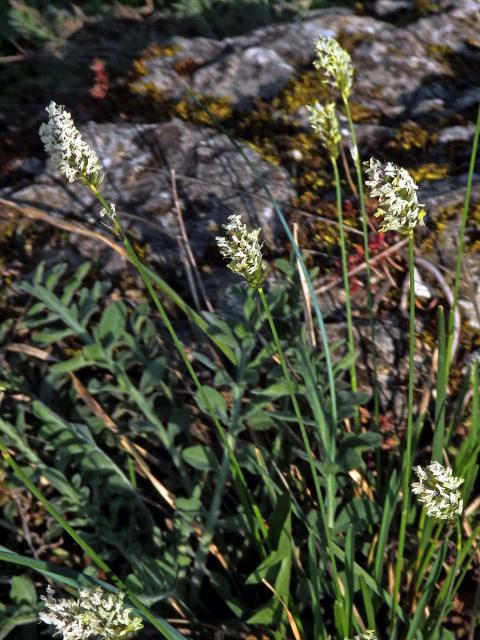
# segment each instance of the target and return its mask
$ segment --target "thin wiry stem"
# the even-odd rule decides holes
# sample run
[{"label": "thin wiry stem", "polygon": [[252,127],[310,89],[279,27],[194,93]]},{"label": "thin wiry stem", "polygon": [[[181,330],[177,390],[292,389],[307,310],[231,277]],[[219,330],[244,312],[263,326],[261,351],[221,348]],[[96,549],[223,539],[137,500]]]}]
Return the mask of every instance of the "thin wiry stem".
[{"label": "thin wiry stem", "polygon": [[414,385],[414,362],[415,340],[415,291],[414,268],[414,238],[413,231],[409,231],[409,277],[410,285],[409,308],[409,368],[408,391],[407,424],[403,462],[402,503],[401,518],[394,581],[394,586],[392,600],[392,630],[396,621],[396,611],[402,574],[406,532],[410,498],[410,481],[412,466]]},{"label": "thin wiry stem", "polygon": [[358,388],[355,359],[355,350],[351,301],[347,254],[343,224],[342,200],[340,178],[336,160],[332,156],[331,160],[335,179],[337,212],[339,224],[339,235],[342,269],[347,325],[347,330],[348,350],[351,358],[350,371],[352,391],[357,392]]},{"label": "thin wiry stem", "polygon": [[451,600],[453,594],[454,584],[458,568],[460,563],[459,562],[462,550],[462,533],[460,521],[460,518],[457,518],[455,527],[456,535],[455,561],[453,567],[449,572],[448,579],[448,586],[447,593],[439,611],[436,616],[436,620],[432,631],[428,637],[429,639],[434,640],[439,637],[439,630],[445,616],[448,612],[452,604]]},{"label": "thin wiry stem", "polygon": [[[263,306],[270,328],[281,365],[296,418],[300,428],[301,434],[312,476],[321,515],[324,531],[324,535],[332,568],[335,591],[338,599],[343,600],[332,542],[330,526],[327,520],[327,515],[324,504],[324,498],[321,489],[318,473],[316,467],[313,453],[306,428],[298,401],[295,392],[295,387],[289,371],[285,356],[271,312],[270,308],[263,289],[259,288],[257,290]],[[329,506],[333,509],[333,501],[334,495],[329,498]]]},{"label": "thin wiry stem", "polygon": [[363,246],[365,258],[366,270],[367,298],[369,322],[370,327],[371,341],[373,384],[374,416],[376,426],[379,427],[379,415],[380,411],[379,400],[379,389],[377,373],[377,356],[375,338],[375,325],[373,307],[373,294],[372,289],[368,221],[366,211],[364,185],[360,154],[357,142],[355,128],[352,117],[348,98],[343,95],[343,101],[348,122],[353,151],[353,159],[355,167],[357,180],[358,196],[361,214],[361,222],[363,234]]},{"label": "thin wiry stem", "polygon": [[462,270],[464,249],[466,225],[470,206],[472,186],[480,134],[480,105],[479,105],[469,167],[464,204],[460,227],[458,246],[456,258],[454,283],[453,292],[453,303],[450,310],[448,324],[448,333],[446,357],[446,376],[448,381],[449,372],[452,356],[452,348],[454,337],[454,327],[455,315],[458,304],[460,283]]}]

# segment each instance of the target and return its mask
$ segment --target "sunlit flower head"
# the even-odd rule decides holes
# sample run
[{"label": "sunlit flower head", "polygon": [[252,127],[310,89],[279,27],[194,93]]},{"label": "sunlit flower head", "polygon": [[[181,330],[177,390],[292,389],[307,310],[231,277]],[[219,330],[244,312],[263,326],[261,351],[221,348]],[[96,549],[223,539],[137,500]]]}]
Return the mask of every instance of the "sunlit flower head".
[{"label": "sunlit flower head", "polygon": [[414,229],[417,224],[424,225],[423,219],[427,212],[421,207],[425,206],[418,203],[417,194],[417,186],[406,170],[389,162],[383,164],[376,159],[372,158],[366,163],[367,167],[366,172],[369,178],[366,182],[370,197],[379,199],[379,206],[374,215],[383,219],[380,231],[398,231],[404,233],[408,233]]},{"label": "sunlit flower head", "polygon": [[311,126],[318,135],[322,143],[328,152],[331,158],[337,159],[339,154],[339,145],[341,141],[340,129],[335,107],[335,103],[331,103],[324,106],[317,102],[312,106],[306,106],[309,113],[309,118]]},{"label": "sunlit flower head", "polygon": [[[375,631],[370,630],[366,630],[366,631],[359,635],[353,636],[355,637],[351,640],[377,640],[377,637]],[[345,638],[345,640],[350,640],[346,638]]]},{"label": "sunlit flower head", "polygon": [[261,229],[249,231],[246,226],[242,222],[242,216],[239,214],[235,214],[228,217],[228,223],[223,226],[227,233],[226,237],[216,237],[218,247],[222,256],[229,260],[228,267],[231,271],[240,275],[244,278],[248,285],[254,288],[260,288],[263,284],[266,277],[267,269],[262,257],[261,249],[263,245],[259,241],[259,236]]},{"label": "sunlit flower head", "polygon": [[80,133],[74,124],[71,114],[61,105],[57,105],[52,101],[46,109],[49,116],[48,122],[41,125],[39,130],[40,138],[44,144],[45,150],[59,170],[66,177],[69,182],[79,181],[95,191],[102,181],[103,177],[102,167],[95,152],[88,144],[84,142]]},{"label": "sunlit flower head", "polygon": [[323,71],[327,77],[326,82],[337,88],[344,100],[348,99],[351,92],[353,77],[353,68],[350,56],[333,37],[320,37],[315,44],[315,49],[316,57],[313,64],[318,69]]},{"label": "sunlit flower head", "polygon": [[54,636],[61,636],[65,640],[85,640],[89,638],[96,640],[117,640],[121,638],[130,638],[143,627],[142,621],[139,617],[131,615],[131,610],[124,605],[124,593],[111,594],[98,587],[91,589],[80,589],[78,598],[55,599],[53,589],[48,585],[46,596],[40,596],[45,605],[45,610],[39,613],[39,619],[54,628]]},{"label": "sunlit flower head", "polygon": [[436,462],[432,462],[426,468],[419,466],[413,468],[419,480],[420,481],[412,483],[412,492],[416,495],[418,500],[424,505],[427,516],[438,519],[452,521],[463,512],[463,501],[460,493],[458,489],[464,482],[463,478],[454,476],[451,468],[447,468]]}]

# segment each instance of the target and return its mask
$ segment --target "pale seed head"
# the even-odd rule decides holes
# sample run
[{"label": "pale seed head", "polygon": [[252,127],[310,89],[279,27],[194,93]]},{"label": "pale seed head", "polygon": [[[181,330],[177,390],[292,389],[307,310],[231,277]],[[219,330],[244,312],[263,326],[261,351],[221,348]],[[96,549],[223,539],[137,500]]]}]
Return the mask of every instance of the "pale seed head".
[{"label": "pale seed head", "polygon": [[85,640],[89,638],[97,640],[117,640],[121,638],[130,638],[143,627],[142,621],[139,617],[131,615],[131,609],[125,606],[123,593],[109,593],[98,587],[91,589],[84,588],[80,590],[78,599],[70,598],[56,599],[53,589],[48,585],[46,595],[41,597],[46,608],[38,615],[41,621],[53,627],[55,636],[62,636],[64,640]]},{"label": "pale seed head", "polygon": [[316,57],[314,61],[314,66],[325,73],[326,77],[326,82],[337,88],[343,99],[347,100],[350,95],[353,81],[353,68],[350,56],[333,37],[320,37],[315,44],[315,49]]},{"label": "pale seed head", "polygon": [[417,186],[406,170],[389,162],[383,164],[372,157],[367,164],[366,172],[369,179],[366,182],[370,197],[378,199],[380,205],[374,215],[382,218],[381,232],[392,231],[398,231],[402,233],[410,233],[417,225],[424,225],[424,219],[426,212],[418,202],[417,195]]},{"label": "pale seed head", "polygon": [[340,128],[336,112],[335,103],[331,103],[324,106],[317,102],[312,106],[306,106],[309,113],[309,118],[311,126],[318,135],[323,145],[329,154],[329,156],[335,160],[339,157],[339,147],[341,140]]},{"label": "pale seed head", "polygon": [[102,168],[96,153],[88,144],[84,142],[80,133],[74,124],[71,114],[61,105],[57,105],[52,101],[46,109],[49,116],[48,122],[41,125],[39,131],[40,138],[44,144],[45,150],[62,174],[66,177],[69,182],[80,181],[91,189],[96,191],[101,183],[103,178]]},{"label": "pale seed head", "polygon": [[229,260],[227,265],[230,270],[242,276],[249,286],[257,289],[262,287],[266,277],[267,271],[266,265],[263,261],[261,250],[263,244],[259,242],[260,229],[249,231],[246,226],[242,222],[242,216],[239,214],[235,214],[228,217],[228,223],[223,226],[227,233],[226,237],[216,237],[218,247],[222,256]]},{"label": "pale seed head", "polygon": [[463,501],[460,493],[458,489],[464,482],[463,478],[454,476],[451,468],[442,466],[439,462],[432,462],[426,467],[416,466],[414,469],[419,481],[412,483],[412,491],[424,506],[427,516],[441,520],[453,521],[463,513]]}]

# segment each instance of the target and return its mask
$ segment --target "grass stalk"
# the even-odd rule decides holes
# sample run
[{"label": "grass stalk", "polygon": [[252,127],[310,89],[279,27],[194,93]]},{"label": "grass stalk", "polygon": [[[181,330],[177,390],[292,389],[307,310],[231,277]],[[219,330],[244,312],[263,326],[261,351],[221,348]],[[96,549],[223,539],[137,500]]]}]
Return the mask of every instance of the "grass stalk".
[{"label": "grass stalk", "polygon": [[447,578],[448,582],[447,592],[442,602],[438,611],[436,612],[434,625],[432,630],[426,638],[426,640],[435,640],[439,637],[439,633],[441,625],[452,604],[452,601],[455,578],[459,567],[459,562],[462,550],[462,533],[460,519],[457,518],[455,527],[456,533],[456,541],[455,560],[453,568],[450,570]]},{"label": "grass stalk", "polygon": [[366,270],[367,297],[368,311],[371,339],[373,386],[374,416],[376,428],[379,429],[379,416],[380,412],[379,397],[379,389],[377,373],[377,357],[375,335],[375,325],[373,309],[373,295],[371,282],[372,278],[371,274],[368,220],[366,210],[364,184],[360,153],[348,98],[343,95],[343,101],[347,118],[350,133],[353,152],[352,153],[356,174],[357,181],[358,197],[361,215],[361,223],[363,234],[363,245]]},{"label": "grass stalk", "polygon": [[[339,225],[339,239],[341,258],[342,271],[347,325],[347,335],[348,351],[351,357],[350,370],[351,383],[352,391],[356,392],[358,388],[355,359],[354,355],[356,350],[354,340],[352,313],[350,289],[350,284],[348,272],[348,263],[343,220],[342,201],[340,178],[336,159],[332,157],[331,159],[335,181],[337,213]],[[357,422],[358,420],[358,412],[357,414]]]},{"label": "grass stalk", "polygon": [[405,542],[410,499],[410,481],[412,464],[413,420],[414,396],[414,363],[415,341],[415,293],[414,270],[414,235],[412,229],[409,233],[409,281],[410,285],[409,300],[409,367],[408,390],[407,425],[403,462],[402,495],[402,504],[397,556],[394,575],[394,586],[392,598],[391,625],[393,630],[396,620],[396,610],[402,576]]},{"label": "grass stalk", "polygon": [[470,160],[464,203],[460,226],[458,246],[456,257],[454,282],[453,291],[453,300],[448,318],[448,333],[446,359],[446,374],[448,379],[451,363],[451,355],[454,333],[454,323],[455,315],[458,304],[460,283],[462,272],[464,250],[466,225],[470,206],[472,185],[477,155],[480,132],[480,104],[478,108],[475,130]]},{"label": "grass stalk", "polygon": [[238,494],[256,540],[261,556],[266,557],[265,543],[268,537],[267,530],[259,508],[251,493],[234,451],[223,427],[218,419],[205,391],[189,359],[188,355],[173,326],[142,264],[126,236],[123,240],[128,254],[143,281],[158,312],[202,400],[207,408],[222,443],[227,450]]},{"label": "grass stalk", "polygon": [[[343,597],[340,584],[332,542],[330,521],[330,517],[333,521],[334,502],[328,501],[327,507],[329,512],[328,515],[325,509],[323,496],[313,454],[308,435],[299,404],[296,396],[294,383],[291,377],[285,356],[271,312],[270,308],[263,289],[259,288],[258,293],[261,300],[280,360],[281,366],[297,421],[299,425],[302,439],[311,473],[318,501],[321,517],[324,527],[324,534],[332,570],[337,601],[339,602],[343,601]],[[348,619],[347,612],[343,611],[342,632],[348,633]],[[328,493],[328,476],[327,478],[327,495]]]},{"label": "grass stalk", "polygon": [[312,281],[301,252],[287,221],[267,182],[236,138],[232,137],[230,133],[208,107],[204,104],[185,82],[184,89],[196,105],[209,115],[216,128],[226,136],[232,145],[242,158],[260,185],[264,190],[281,225],[285,232],[304,275],[317,322],[326,364],[328,384],[330,395],[332,422],[332,438],[334,438],[337,425],[338,413],[335,379],[329,342],[325,327],[324,319]]}]

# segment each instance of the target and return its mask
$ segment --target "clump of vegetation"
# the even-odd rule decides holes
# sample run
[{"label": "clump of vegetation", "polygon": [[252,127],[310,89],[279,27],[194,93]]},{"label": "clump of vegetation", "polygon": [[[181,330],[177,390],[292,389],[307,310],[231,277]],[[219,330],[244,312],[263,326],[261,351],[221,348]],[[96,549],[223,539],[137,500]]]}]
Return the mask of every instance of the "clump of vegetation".
[{"label": "clump of vegetation", "polygon": [[[383,637],[431,640],[454,638],[451,612],[477,562],[479,522],[474,508],[480,447],[480,384],[478,363],[455,372],[454,323],[460,289],[466,225],[480,129],[480,110],[475,132],[449,312],[439,309],[436,394],[429,406],[420,409],[415,387],[416,310],[415,237],[430,213],[418,202],[416,182],[404,168],[374,159],[362,164],[350,102],[354,73],[348,53],[331,38],[320,38],[316,47],[318,76],[332,86],[328,104],[320,95],[308,110],[314,133],[325,150],[324,169],[334,184],[345,308],[346,340],[330,341],[309,270],[281,209],[272,197],[270,202],[291,244],[292,256],[266,265],[260,230],[248,228],[240,213],[232,213],[216,243],[229,268],[244,282],[225,293],[233,302],[226,313],[196,311],[153,270],[128,237],[120,211],[102,195],[103,170],[94,150],[84,142],[68,111],[52,102],[40,133],[51,160],[67,180],[80,182],[98,199],[99,217],[145,287],[143,300],[130,298],[126,285],[113,291],[93,265],[37,267],[32,278],[15,284],[19,312],[0,327],[1,340],[17,336],[5,359],[0,383],[4,410],[0,425],[0,448],[3,458],[5,546],[0,547],[0,560],[25,571],[11,580],[10,599],[0,618],[2,636],[21,624],[36,633],[38,574],[79,598],[55,600],[49,590],[42,618],[72,640],[85,630],[97,637],[117,637],[211,638],[217,631],[237,637],[264,634],[274,639],[371,640]],[[379,392],[370,253],[376,233],[370,230],[365,186],[384,233],[401,233],[408,245],[409,300],[407,425],[397,425],[403,442],[385,447]],[[337,120],[342,110],[347,124],[350,156],[360,211],[373,394],[363,392],[358,366],[339,158],[344,131]],[[463,628],[478,628],[477,612],[464,612]],[[455,398],[449,391],[449,379],[462,377]],[[274,285],[269,277],[272,267],[279,275]]]}]

